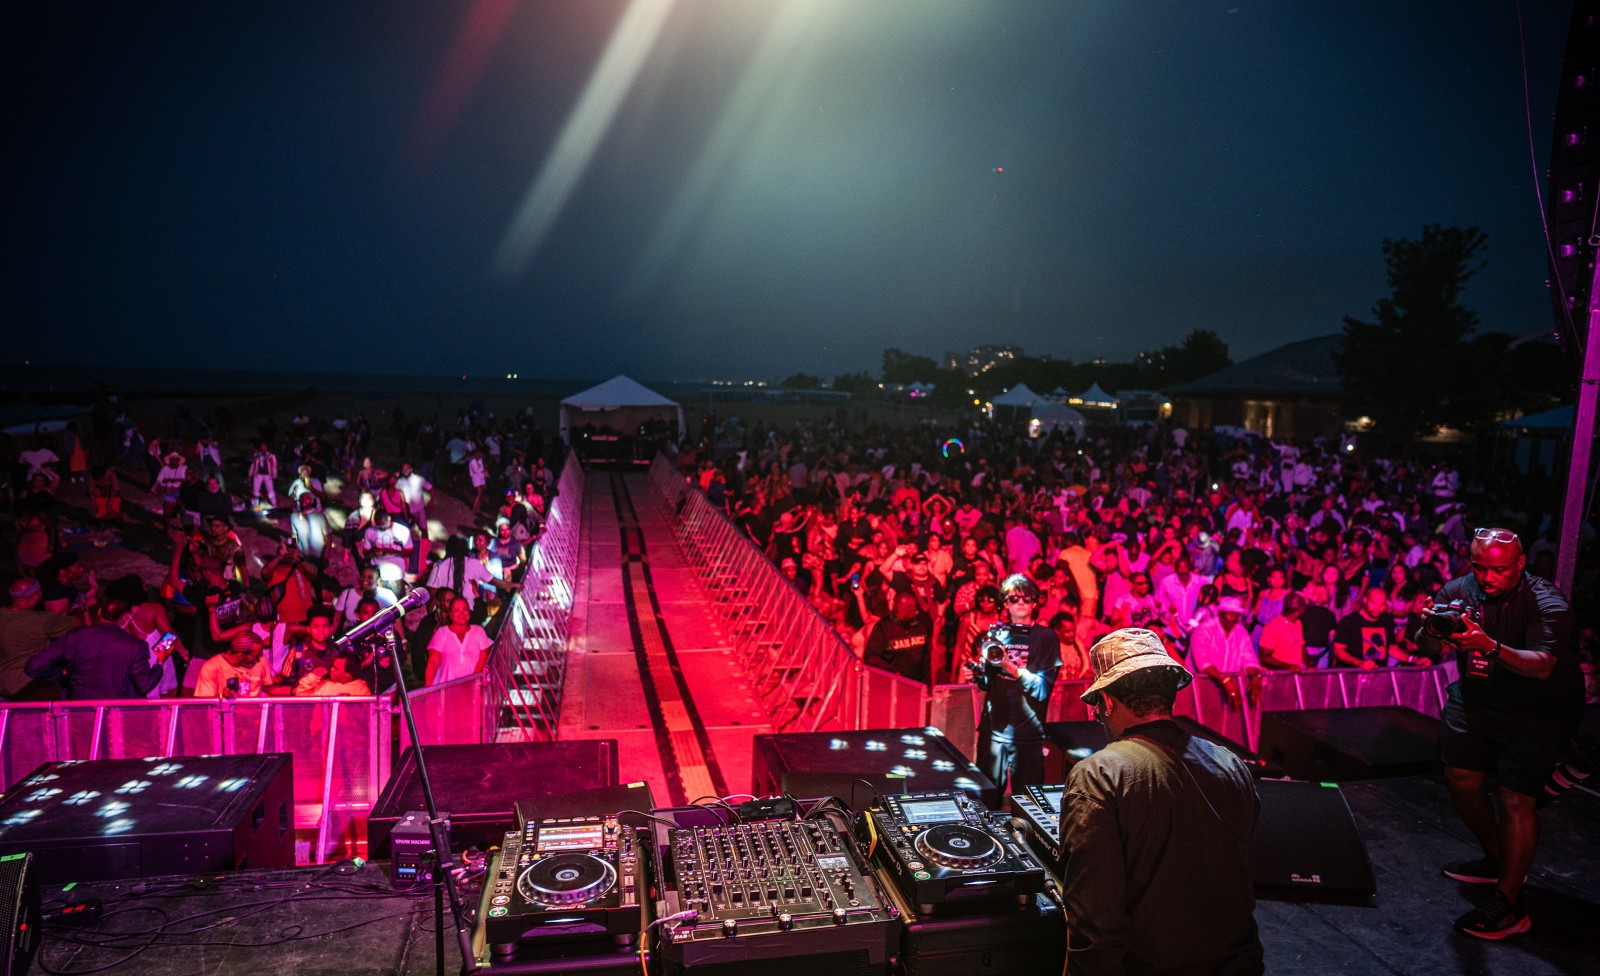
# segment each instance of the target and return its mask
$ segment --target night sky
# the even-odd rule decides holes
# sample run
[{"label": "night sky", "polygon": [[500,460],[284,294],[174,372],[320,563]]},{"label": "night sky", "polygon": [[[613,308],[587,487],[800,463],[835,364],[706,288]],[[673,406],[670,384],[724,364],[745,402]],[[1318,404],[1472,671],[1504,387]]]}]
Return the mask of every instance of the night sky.
[{"label": "night sky", "polygon": [[7,5],[1,42],[7,77],[5,291],[9,361],[575,378],[708,379],[877,371],[886,345],[933,357],[990,341],[1063,358],[1125,360],[1202,327],[1217,331],[1238,360],[1288,341],[1332,332],[1386,292],[1380,242],[1434,222],[1479,226],[1488,234],[1487,266],[1465,294],[1486,328],[1523,335],[1550,326],[1540,207],[1569,3],[1524,3],[1533,163],[1515,2],[1088,0],[657,0],[106,3],[37,0]]}]

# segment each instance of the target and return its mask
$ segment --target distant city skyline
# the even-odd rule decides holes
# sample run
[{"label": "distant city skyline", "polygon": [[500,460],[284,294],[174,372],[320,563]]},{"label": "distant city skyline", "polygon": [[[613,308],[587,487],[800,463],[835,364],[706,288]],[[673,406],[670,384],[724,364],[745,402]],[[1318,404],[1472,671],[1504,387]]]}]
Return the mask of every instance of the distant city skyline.
[{"label": "distant city skyline", "polygon": [[5,12],[14,177],[7,184],[8,361],[537,378],[761,379],[876,371],[888,346],[936,360],[989,344],[1072,361],[1130,361],[1203,327],[1219,334],[1236,362],[1288,342],[1334,332],[1387,293],[1380,243],[1434,222],[1482,227],[1488,264],[1463,294],[1485,329],[1525,335],[1551,326],[1539,203],[1570,4],[1409,2],[1085,1],[1063,4],[950,0],[594,0],[582,3],[351,3],[332,4],[28,5]]}]

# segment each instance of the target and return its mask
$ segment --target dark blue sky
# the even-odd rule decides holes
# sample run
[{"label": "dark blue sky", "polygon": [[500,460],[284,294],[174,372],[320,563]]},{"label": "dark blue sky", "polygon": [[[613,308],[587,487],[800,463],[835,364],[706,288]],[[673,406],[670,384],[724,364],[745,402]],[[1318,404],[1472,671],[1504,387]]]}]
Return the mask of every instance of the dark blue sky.
[{"label": "dark blue sky", "polygon": [[[1339,328],[1343,315],[1365,315],[1385,289],[1379,242],[1435,222],[1479,226],[1488,234],[1487,267],[1465,293],[1487,328],[1527,334],[1551,323],[1515,2],[1107,0],[680,0],[661,18],[621,0],[304,2],[264,3],[11,3],[3,14],[7,107],[5,290],[11,360],[566,377],[737,378],[877,369],[886,345],[932,356],[994,341],[1060,357],[1125,359],[1208,327],[1228,341],[1235,359]],[[1542,186],[1569,3],[1524,4],[1533,143]]]}]

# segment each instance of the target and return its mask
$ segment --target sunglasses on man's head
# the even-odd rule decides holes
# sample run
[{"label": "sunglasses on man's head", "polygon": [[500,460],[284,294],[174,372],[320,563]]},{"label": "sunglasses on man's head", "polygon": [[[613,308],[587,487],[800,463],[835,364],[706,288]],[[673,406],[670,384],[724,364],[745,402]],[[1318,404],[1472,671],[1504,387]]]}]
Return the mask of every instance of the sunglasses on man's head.
[{"label": "sunglasses on man's head", "polygon": [[1492,528],[1479,528],[1474,533],[1474,539],[1478,541],[1490,541],[1509,544],[1519,541],[1517,535],[1509,530]]}]

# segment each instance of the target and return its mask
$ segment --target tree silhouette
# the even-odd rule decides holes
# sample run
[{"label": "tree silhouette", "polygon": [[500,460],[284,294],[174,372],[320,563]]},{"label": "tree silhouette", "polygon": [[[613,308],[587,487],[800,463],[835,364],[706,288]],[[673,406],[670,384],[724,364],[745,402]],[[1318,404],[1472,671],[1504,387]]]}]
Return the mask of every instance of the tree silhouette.
[{"label": "tree silhouette", "polygon": [[1351,317],[1344,318],[1343,341],[1332,357],[1343,381],[1347,411],[1372,418],[1374,435],[1390,444],[1402,444],[1435,433],[1440,426],[1480,427],[1493,408],[1479,359],[1466,339],[1478,324],[1476,314],[1459,303],[1462,288],[1484,265],[1474,261],[1487,240],[1476,227],[1463,229],[1432,224],[1423,228],[1420,239],[1386,239],[1382,245],[1391,293],[1374,304],[1371,323]]}]

